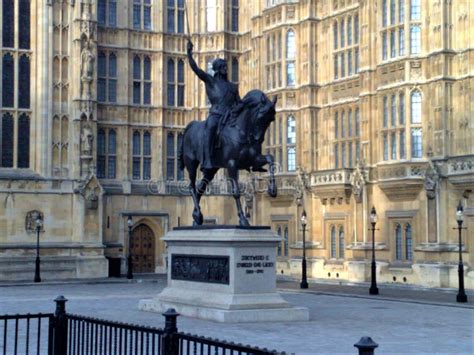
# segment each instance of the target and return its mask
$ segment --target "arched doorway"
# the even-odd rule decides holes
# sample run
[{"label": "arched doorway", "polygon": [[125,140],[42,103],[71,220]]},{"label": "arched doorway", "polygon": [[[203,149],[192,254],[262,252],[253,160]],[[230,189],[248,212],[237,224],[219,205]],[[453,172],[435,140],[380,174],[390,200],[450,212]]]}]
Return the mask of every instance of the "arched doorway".
[{"label": "arched doorway", "polygon": [[133,230],[131,244],[133,272],[136,273],[151,273],[155,271],[155,238],[153,232],[150,227],[144,224],[140,224]]}]

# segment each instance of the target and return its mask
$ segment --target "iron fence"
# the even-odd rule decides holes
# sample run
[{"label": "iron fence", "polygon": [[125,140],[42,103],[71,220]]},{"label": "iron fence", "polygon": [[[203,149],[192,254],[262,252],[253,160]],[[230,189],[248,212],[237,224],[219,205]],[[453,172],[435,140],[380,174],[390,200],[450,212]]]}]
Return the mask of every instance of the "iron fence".
[{"label": "iron fence", "polygon": [[[130,355],[254,355],[286,354],[284,352],[235,343],[181,332],[177,328],[177,318],[179,314],[172,308],[162,314],[165,318],[165,325],[163,329],[106,320],[66,313],[66,300],[62,295],[55,299],[56,309],[54,314],[0,315],[0,333],[4,335],[0,339],[0,347],[4,355],[21,354],[73,355],[82,354],[107,355],[111,354]],[[370,337],[363,337],[359,342],[353,345],[359,349],[359,354],[368,355],[374,354],[374,349],[378,346]]]}]

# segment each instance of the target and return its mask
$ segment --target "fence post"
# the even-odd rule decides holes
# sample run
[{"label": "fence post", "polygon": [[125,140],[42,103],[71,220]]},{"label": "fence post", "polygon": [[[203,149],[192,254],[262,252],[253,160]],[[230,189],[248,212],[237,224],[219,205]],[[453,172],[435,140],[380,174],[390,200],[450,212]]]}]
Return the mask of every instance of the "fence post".
[{"label": "fence post", "polygon": [[58,355],[67,354],[67,347],[68,341],[67,336],[68,334],[67,329],[67,325],[66,310],[65,305],[68,300],[62,295],[57,297],[54,301],[56,302],[56,309],[54,314],[54,318],[53,351],[53,355]]},{"label": "fence post", "polygon": [[358,343],[354,344],[354,346],[358,348],[359,352],[359,355],[372,355],[374,354],[374,350],[378,347],[378,344],[374,342],[371,338],[372,337],[362,337],[359,341]]},{"label": "fence post", "polygon": [[179,340],[176,335],[177,331],[177,317],[180,315],[173,308],[169,308],[166,312],[162,314],[165,318],[165,323],[164,332],[162,340],[162,354],[171,355],[179,355]]}]

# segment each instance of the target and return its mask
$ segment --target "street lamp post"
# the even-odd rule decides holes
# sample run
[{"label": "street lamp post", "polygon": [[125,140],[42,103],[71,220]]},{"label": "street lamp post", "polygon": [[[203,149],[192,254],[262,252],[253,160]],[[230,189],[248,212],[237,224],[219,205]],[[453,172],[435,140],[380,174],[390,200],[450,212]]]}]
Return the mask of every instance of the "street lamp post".
[{"label": "street lamp post", "polygon": [[373,205],[370,215],[370,220],[372,227],[371,229],[372,233],[372,252],[371,273],[371,284],[369,292],[372,295],[378,295],[379,293],[377,286],[376,279],[376,271],[375,250],[375,228],[377,220],[377,216],[376,211],[374,206]]},{"label": "street lamp post", "polygon": [[133,221],[131,216],[129,214],[127,222],[128,228],[128,237],[129,241],[128,246],[127,269],[127,279],[133,279],[132,262],[132,231]]},{"label": "street lamp post", "polygon": [[300,288],[302,289],[306,289],[308,288],[307,275],[306,254],[305,233],[306,232],[307,220],[306,212],[307,211],[303,210],[301,218],[301,223],[303,235],[303,248],[302,269],[302,279],[300,284]]},{"label": "street lamp post", "polygon": [[456,298],[457,302],[463,303],[467,303],[467,296],[465,292],[464,285],[464,270],[462,256],[462,229],[466,229],[462,227],[464,218],[464,214],[463,209],[461,202],[458,203],[456,214],[456,218],[458,225],[457,229],[459,234],[459,261],[458,268],[459,288],[458,293]]},{"label": "street lamp post", "polygon": [[38,215],[35,222],[36,222],[36,233],[37,235],[36,252],[35,271],[34,282],[41,282],[40,271],[40,266],[39,245],[39,236],[43,225],[43,221],[41,216],[39,213]]}]

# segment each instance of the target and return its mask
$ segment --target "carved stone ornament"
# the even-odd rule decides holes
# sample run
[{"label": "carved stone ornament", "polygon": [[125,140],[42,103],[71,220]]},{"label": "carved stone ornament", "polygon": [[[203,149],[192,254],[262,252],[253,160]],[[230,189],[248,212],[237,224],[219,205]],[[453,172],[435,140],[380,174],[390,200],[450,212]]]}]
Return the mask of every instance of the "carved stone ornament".
[{"label": "carved stone ornament", "polygon": [[229,256],[215,256],[193,255],[189,255],[171,254],[171,280],[179,280],[199,282],[223,284],[229,284]]},{"label": "carved stone ornament", "polygon": [[[37,210],[32,210],[27,213],[25,219],[25,230],[32,233],[36,231],[36,221],[39,216],[44,222],[44,216],[42,212]],[[41,230],[43,230],[43,226],[42,225]]]},{"label": "carved stone ornament", "polygon": [[362,164],[358,164],[351,178],[352,190],[353,195],[357,203],[361,203],[362,201],[364,188],[365,186],[365,173],[364,168]]},{"label": "carved stone ornament", "polygon": [[434,199],[436,196],[436,190],[438,185],[439,179],[439,174],[437,170],[437,169],[432,162],[431,160],[430,163],[428,167],[425,172],[425,176],[424,187],[426,191],[428,199]]},{"label": "carved stone ornament", "polygon": [[86,156],[91,156],[93,151],[93,140],[94,138],[93,133],[91,127],[87,124],[86,124],[82,127],[81,136],[81,155]]},{"label": "carved stone ornament", "polygon": [[81,51],[81,84],[82,82],[81,98],[87,100],[91,99],[91,84],[93,80],[94,76],[94,68],[95,56],[92,51],[91,47],[90,40],[83,40],[83,47]]},{"label": "carved stone ornament", "polygon": [[73,191],[82,195],[85,200],[85,204],[87,209],[94,210],[98,208],[100,196],[103,194],[103,190],[98,180],[94,174],[90,174],[88,178]]}]

